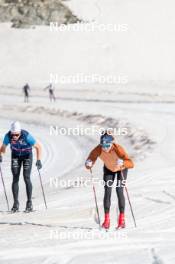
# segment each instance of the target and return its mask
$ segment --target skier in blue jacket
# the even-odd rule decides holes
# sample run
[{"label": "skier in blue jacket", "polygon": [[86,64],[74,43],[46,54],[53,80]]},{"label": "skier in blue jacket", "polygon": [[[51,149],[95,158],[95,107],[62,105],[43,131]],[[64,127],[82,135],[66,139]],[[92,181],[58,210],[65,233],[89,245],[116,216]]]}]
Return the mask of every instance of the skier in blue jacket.
[{"label": "skier in blue jacket", "polygon": [[19,203],[18,199],[19,185],[18,186],[21,168],[23,165],[23,173],[24,179],[26,186],[27,200],[26,207],[26,211],[33,211],[32,200],[32,185],[30,177],[31,173],[32,166],[33,160],[32,148],[35,147],[36,151],[37,160],[36,165],[38,169],[42,169],[41,158],[41,146],[36,141],[30,133],[25,130],[21,129],[21,124],[17,121],[12,123],[10,131],[6,134],[4,138],[3,143],[0,149],[0,162],[2,162],[2,156],[1,154],[6,152],[6,148],[10,143],[11,151],[11,169],[13,177],[12,187],[12,191],[14,200],[14,203],[12,208],[12,212],[15,212],[19,210]]}]

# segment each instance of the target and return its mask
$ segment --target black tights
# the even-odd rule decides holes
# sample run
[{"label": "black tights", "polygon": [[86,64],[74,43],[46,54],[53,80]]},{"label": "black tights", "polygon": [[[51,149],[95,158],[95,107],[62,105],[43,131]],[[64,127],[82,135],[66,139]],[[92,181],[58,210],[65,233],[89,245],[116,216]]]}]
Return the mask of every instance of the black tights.
[{"label": "black tights", "polygon": [[22,165],[23,165],[23,175],[26,186],[27,200],[30,201],[31,201],[32,195],[32,184],[30,178],[31,171],[32,167],[32,162],[33,160],[32,155],[28,155],[27,157],[12,157],[11,166],[11,168],[13,176],[12,189],[14,200],[15,202],[18,201],[19,185],[19,178]]},{"label": "black tights", "polygon": [[125,209],[125,199],[123,190],[126,183],[127,175],[128,170],[126,169],[121,172],[121,171],[116,172],[116,173],[111,171],[105,167],[104,168],[104,177],[103,179],[105,184],[104,189],[105,190],[104,197],[104,209],[105,213],[109,213],[110,210],[111,200],[112,186],[115,179],[116,174],[117,174],[117,178],[116,191],[118,199],[118,204],[120,213],[124,213]]}]

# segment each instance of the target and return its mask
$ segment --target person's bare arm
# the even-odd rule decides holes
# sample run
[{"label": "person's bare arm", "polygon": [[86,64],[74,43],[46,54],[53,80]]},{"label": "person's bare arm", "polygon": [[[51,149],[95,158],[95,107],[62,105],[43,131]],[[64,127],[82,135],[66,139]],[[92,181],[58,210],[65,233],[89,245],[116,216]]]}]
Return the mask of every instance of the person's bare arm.
[{"label": "person's bare arm", "polygon": [[7,152],[6,151],[7,146],[3,144],[0,148],[0,155],[3,153]]},{"label": "person's bare arm", "polygon": [[[1,148],[0,146],[0,162],[1,164],[3,160],[2,156],[2,152],[4,154],[6,152],[6,148],[7,146],[3,144],[1,142],[0,144]],[[2,144],[2,147],[1,145]]]},{"label": "person's bare arm", "polygon": [[37,160],[41,160],[41,156],[42,152],[41,145],[38,143],[37,142],[34,146],[35,150],[36,150],[36,154]]}]

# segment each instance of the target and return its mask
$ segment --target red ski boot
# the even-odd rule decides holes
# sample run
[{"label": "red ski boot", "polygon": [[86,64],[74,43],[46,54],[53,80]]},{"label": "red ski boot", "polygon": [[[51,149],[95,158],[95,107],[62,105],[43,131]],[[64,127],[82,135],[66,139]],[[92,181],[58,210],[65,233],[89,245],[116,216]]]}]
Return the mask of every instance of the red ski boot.
[{"label": "red ski boot", "polygon": [[103,228],[108,229],[109,229],[110,225],[110,218],[109,213],[105,213],[105,219],[102,225]]},{"label": "red ski boot", "polygon": [[118,224],[117,229],[125,228],[125,218],[124,213],[120,213],[118,220]]}]

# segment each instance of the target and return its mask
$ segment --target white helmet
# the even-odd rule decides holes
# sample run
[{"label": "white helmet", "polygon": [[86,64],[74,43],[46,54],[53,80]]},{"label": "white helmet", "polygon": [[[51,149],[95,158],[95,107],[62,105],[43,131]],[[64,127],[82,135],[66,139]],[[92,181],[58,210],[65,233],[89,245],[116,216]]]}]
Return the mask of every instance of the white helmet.
[{"label": "white helmet", "polygon": [[11,133],[20,133],[21,131],[21,126],[19,122],[17,121],[13,122],[11,125],[11,130],[10,128]]}]

